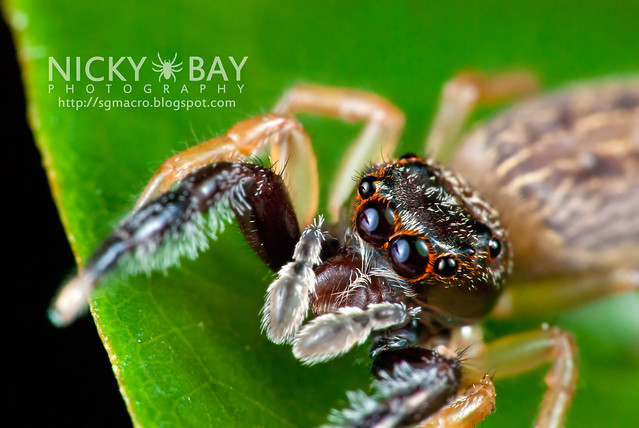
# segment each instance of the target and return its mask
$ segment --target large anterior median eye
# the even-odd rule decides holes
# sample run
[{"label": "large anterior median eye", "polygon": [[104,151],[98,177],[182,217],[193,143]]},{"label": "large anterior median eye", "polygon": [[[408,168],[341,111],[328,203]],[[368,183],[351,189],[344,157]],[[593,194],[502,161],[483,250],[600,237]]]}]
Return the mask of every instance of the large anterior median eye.
[{"label": "large anterior median eye", "polygon": [[429,261],[429,253],[427,243],[425,239],[414,236],[406,235],[401,235],[392,239],[389,246],[389,251],[390,257],[394,270],[400,275],[409,279],[421,277],[425,272]]},{"label": "large anterior median eye", "polygon": [[375,246],[383,246],[394,232],[394,209],[378,200],[374,200],[362,204],[357,215],[356,226],[359,235],[367,242]]}]

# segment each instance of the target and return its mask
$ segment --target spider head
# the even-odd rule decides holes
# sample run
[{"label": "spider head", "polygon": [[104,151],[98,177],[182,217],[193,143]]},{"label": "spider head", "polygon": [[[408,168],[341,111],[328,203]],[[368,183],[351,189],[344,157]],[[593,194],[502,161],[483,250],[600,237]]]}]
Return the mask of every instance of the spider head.
[{"label": "spider head", "polygon": [[446,323],[468,322],[481,318],[491,310],[501,292],[505,278],[510,268],[511,255],[510,244],[494,210],[474,192],[458,177],[438,164],[409,154],[390,163],[378,165],[369,169],[359,180],[353,221],[354,230],[361,239],[381,254],[385,265],[376,267],[386,269],[386,276],[396,279],[408,297]]}]

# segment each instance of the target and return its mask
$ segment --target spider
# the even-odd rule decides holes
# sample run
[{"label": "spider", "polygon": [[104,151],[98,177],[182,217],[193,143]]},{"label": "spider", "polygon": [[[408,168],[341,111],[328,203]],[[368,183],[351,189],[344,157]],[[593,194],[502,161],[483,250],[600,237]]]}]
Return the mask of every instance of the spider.
[{"label": "spider", "polygon": [[[294,355],[304,363],[315,364],[334,358],[369,340],[375,391],[370,397],[361,392],[349,393],[350,408],[332,413],[328,419],[337,426],[357,427],[434,426],[474,426],[493,411],[495,400],[493,377],[513,375],[550,362],[547,387],[536,422],[537,427],[561,427],[573,396],[577,378],[576,345],[571,333],[550,326],[484,343],[479,322],[488,315],[504,317],[519,313],[562,308],[601,296],[639,288],[638,224],[639,184],[639,81],[589,84],[526,100],[469,133],[453,156],[451,170],[443,166],[443,149],[457,141],[470,113],[478,104],[533,94],[538,84],[528,73],[509,73],[492,76],[466,73],[445,84],[441,103],[425,146],[428,158],[409,153],[397,158],[391,157],[404,125],[403,114],[387,100],[367,92],[301,84],[287,91],[271,112],[242,121],[223,136],[202,143],[165,161],[142,193],[133,212],[108,237],[74,279],[62,288],[49,313],[54,324],[70,324],[86,307],[87,298],[104,277],[122,264],[141,270],[165,269],[183,255],[194,257],[224,223],[235,218],[250,247],[278,275],[267,289],[261,324],[271,342],[292,345]],[[364,129],[344,157],[329,197],[327,218],[316,216],[318,195],[316,162],[309,137],[294,116],[299,113],[312,113],[365,122]],[[271,167],[250,161],[270,147]],[[354,189],[351,176],[360,170]],[[547,295],[547,299],[530,299],[531,295]],[[309,309],[315,317],[306,323]]]},{"label": "spider", "polygon": [[182,62],[175,64],[177,57],[177,52],[171,61],[163,61],[159,53],[158,54],[159,63],[152,62],[153,67],[154,66],[153,70],[160,73],[158,80],[159,82],[163,76],[167,80],[172,77],[175,83],[176,79],[175,72],[179,72],[183,70],[180,68],[184,62]]}]

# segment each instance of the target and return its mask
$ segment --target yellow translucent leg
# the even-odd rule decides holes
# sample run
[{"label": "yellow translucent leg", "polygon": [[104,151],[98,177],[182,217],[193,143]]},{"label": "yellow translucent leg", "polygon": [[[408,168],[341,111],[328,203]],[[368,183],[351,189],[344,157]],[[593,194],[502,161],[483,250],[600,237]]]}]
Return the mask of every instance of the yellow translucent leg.
[{"label": "yellow translucent leg", "polygon": [[343,157],[341,165],[330,189],[328,205],[330,219],[334,222],[338,220],[339,211],[353,192],[353,175],[370,163],[376,163],[384,159],[391,159],[404,126],[404,117],[402,112],[386,100],[374,94],[355,90],[304,84],[293,87],[287,91],[275,106],[274,112],[291,116],[301,113],[314,114],[338,118],[349,122],[364,121],[364,128]]},{"label": "yellow translucent leg", "polygon": [[551,369],[545,377],[547,388],[535,426],[541,428],[562,427],[575,391],[577,376],[577,353],[575,341],[571,334],[556,328],[544,328],[537,330],[505,337],[497,340],[487,345],[482,367],[486,372],[495,373],[496,378],[514,375],[534,369],[545,363],[552,363]]},{"label": "yellow translucent leg", "polygon": [[[507,288],[493,311],[492,316],[496,318],[507,318],[517,316],[523,316],[538,315],[547,312],[556,312],[610,295],[628,292],[632,290],[639,290],[639,269],[620,269],[607,272],[591,272],[579,276],[548,279],[544,281],[535,281],[528,283],[517,282]],[[547,298],[552,295],[552,299]]]},{"label": "yellow translucent leg", "polygon": [[471,113],[478,105],[488,103],[497,102],[513,98],[519,98],[529,95],[538,91],[538,81],[532,74],[525,72],[511,72],[491,76],[475,73],[466,73],[458,75],[446,83],[443,89],[440,103],[430,132],[425,143],[424,152],[428,157],[445,163],[446,156],[458,141]]},{"label": "yellow translucent leg", "polygon": [[490,377],[471,367],[464,367],[463,383],[455,399],[421,424],[419,428],[472,428],[493,412],[495,405],[495,401],[496,395],[494,386]]},{"label": "yellow translucent leg", "polygon": [[272,161],[282,167],[286,164],[283,174],[302,228],[311,223],[317,209],[318,199],[318,177],[316,161],[310,139],[298,121],[292,117],[271,113],[250,118],[239,123],[229,130],[227,134],[204,142],[177,154],[164,162],[152,178],[138,200],[136,209],[170,189],[172,184],[182,179],[195,170],[209,164],[225,161],[241,161],[250,156],[259,154],[270,145]]}]

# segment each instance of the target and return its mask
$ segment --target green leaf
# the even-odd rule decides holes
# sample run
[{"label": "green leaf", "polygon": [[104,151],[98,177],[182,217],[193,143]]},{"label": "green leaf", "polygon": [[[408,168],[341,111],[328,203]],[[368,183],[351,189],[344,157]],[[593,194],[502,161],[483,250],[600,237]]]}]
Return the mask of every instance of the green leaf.
[{"label": "green leaf", "polygon": [[[5,3],[5,14],[15,31],[29,100],[31,123],[46,165],[53,193],[78,260],[85,260],[118,220],[127,213],[155,168],[176,151],[222,133],[242,119],[269,110],[285,88],[302,81],[367,89],[388,98],[406,112],[407,124],[401,151],[418,151],[443,82],[462,69],[493,71],[525,66],[537,72],[549,86],[587,77],[637,70],[638,39],[635,34],[638,5],[610,7],[606,1],[578,8],[545,1],[515,7],[512,2],[455,3],[330,3],[302,8],[295,2],[177,2],[157,4],[134,0],[117,5],[75,1],[13,0]],[[291,355],[289,348],[270,344],[259,331],[259,311],[271,274],[249,250],[235,227],[230,227],[204,255],[164,274],[111,281],[94,296],[92,311],[134,423],[140,426],[313,426],[323,423],[330,408],[343,406],[346,390],[368,388],[369,372],[364,350],[317,367],[302,367]],[[574,331],[580,344],[581,379],[567,426],[621,426],[634,419],[639,385],[637,295],[596,304],[547,320]],[[91,82],[86,75],[66,83],[56,71],[49,81],[48,58],[77,58],[106,57],[91,68],[96,75],[104,74],[109,57],[129,56],[155,62],[158,52],[164,60],[176,54],[186,67],[189,55],[205,58],[207,70],[214,56],[220,56],[231,80],[214,75],[203,94],[199,94],[200,82],[190,84],[183,70],[167,95],[148,63],[142,69],[139,82]],[[485,422],[485,426],[528,426],[533,419],[543,392],[543,369],[526,376],[498,382],[498,411]],[[341,155],[359,127],[311,117],[302,117],[316,148],[321,171],[322,201]],[[69,98],[83,101],[163,98],[195,100],[201,97],[236,100],[235,108],[175,110],[168,108],[71,108],[60,106]],[[488,324],[489,335],[496,336],[538,326],[538,321]],[[228,56],[249,57],[242,71],[240,94]],[[145,83],[151,84],[152,94],[144,93]],[[87,84],[93,84],[94,93],[87,93]],[[179,93],[184,83],[190,93]],[[225,92],[216,92],[225,83]]]}]

